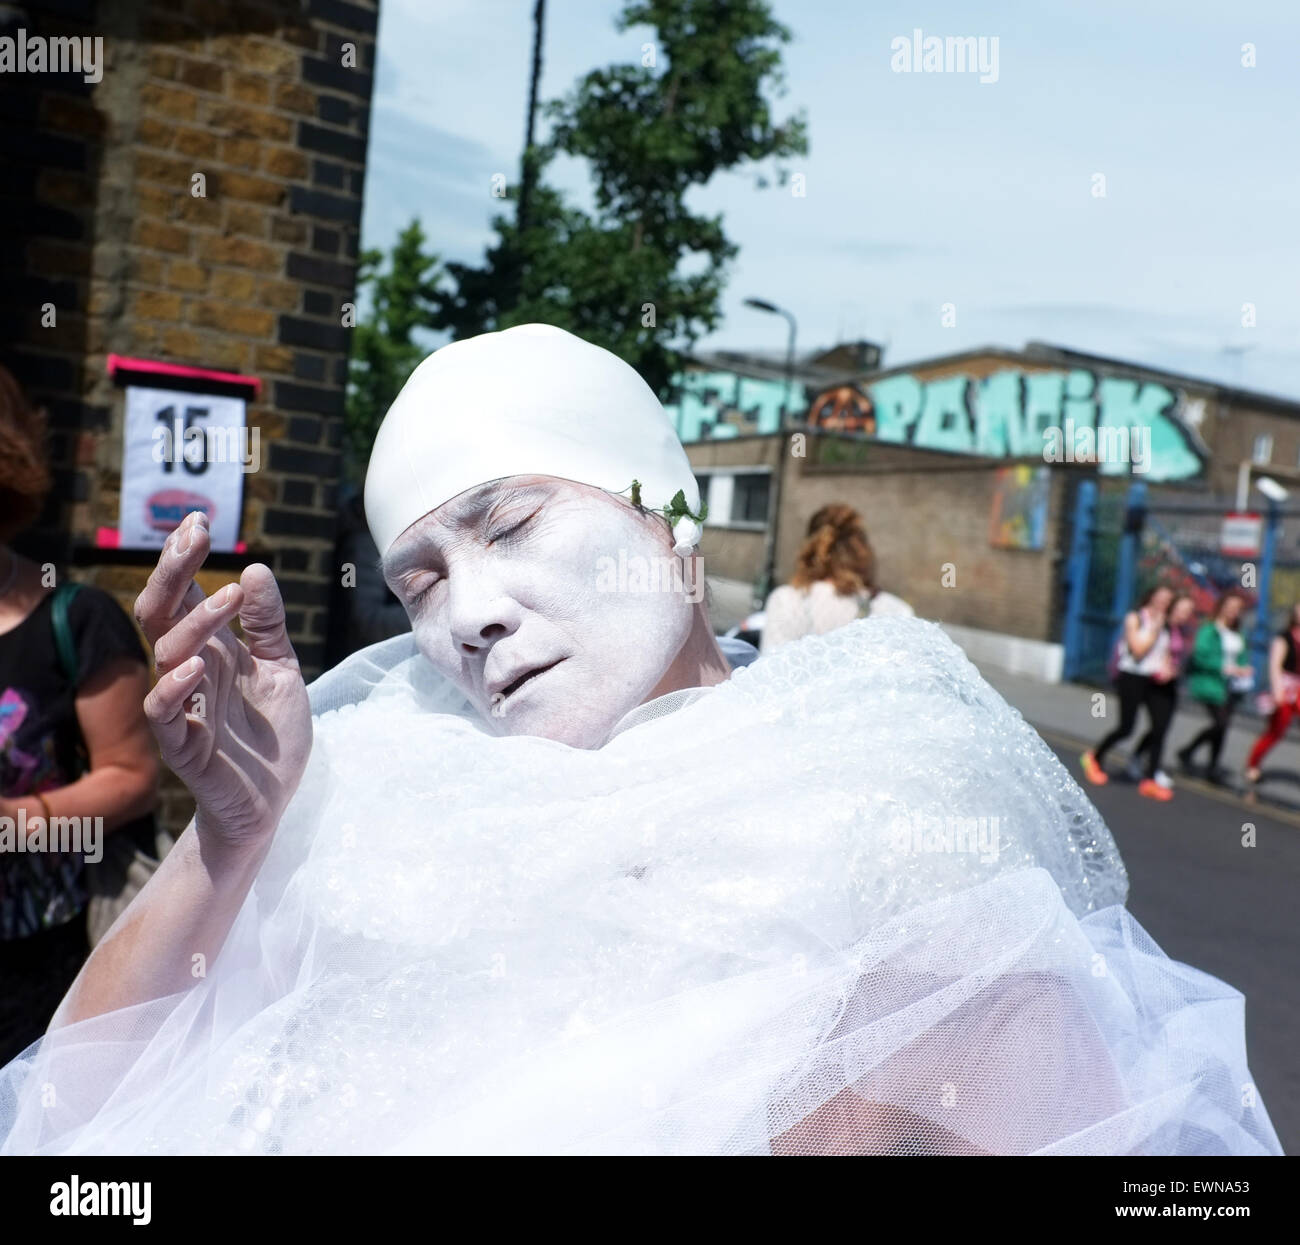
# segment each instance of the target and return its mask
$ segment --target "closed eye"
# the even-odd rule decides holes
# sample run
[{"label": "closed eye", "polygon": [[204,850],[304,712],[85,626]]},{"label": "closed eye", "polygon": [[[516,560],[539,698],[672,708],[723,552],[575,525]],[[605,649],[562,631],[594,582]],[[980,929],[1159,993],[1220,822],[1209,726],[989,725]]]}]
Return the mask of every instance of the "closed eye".
[{"label": "closed eye", "polygon": [[408,600],[414,605],[424,600],[442,580],[442,576],[431,576],[420,590],[415,592],[411,592],[408,587],[406,591]]},{"label": "closed eye", "polygon": [[539,506],[522,520],[496,533],[490,537],[487,543],[489,547],[495,544],[499,541],[503,541],[517,533],[533,519],[542,507]]}]

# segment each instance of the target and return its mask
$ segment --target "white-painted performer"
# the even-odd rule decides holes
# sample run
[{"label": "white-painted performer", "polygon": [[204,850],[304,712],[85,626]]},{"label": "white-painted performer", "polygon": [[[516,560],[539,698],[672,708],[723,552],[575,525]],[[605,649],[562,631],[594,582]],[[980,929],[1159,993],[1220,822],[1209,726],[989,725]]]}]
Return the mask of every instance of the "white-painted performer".
[{"label": "white-painted performer", "polygon": [[1105,824],[1049,750],[931,623],[871,618],[751,661],[715,641],[705,604],[685,590],[608,590],[597,569],[610,558],[695,561],[702,517],[691,468],[656,398],[625,363],[557,329],[533,324],[443,347],[417,368],[379,430],[365,491],[368,523],[414,631],[364,650],[305,688],[271,571],[259,564],[209,601],[192,579],[208,554],[208,531],[194,515],[171,537],[136,607],[161,675],[146,704],[164,757],[194,793],[197,815],[169,857],[88,961],[43,1040],[0,1072],[0,1149],[8,1153],[1281,1153],[1246,1064],[1240,994],[1166,957],[1124,910],[1126,875]]}]

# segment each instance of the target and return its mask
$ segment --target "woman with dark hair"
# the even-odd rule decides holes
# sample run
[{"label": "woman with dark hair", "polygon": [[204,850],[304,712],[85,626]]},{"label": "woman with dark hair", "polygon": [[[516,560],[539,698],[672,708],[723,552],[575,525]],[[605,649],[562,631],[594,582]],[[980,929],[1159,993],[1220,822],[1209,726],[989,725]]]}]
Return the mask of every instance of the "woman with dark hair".
[{"label": "woman with dark hair", "polygon": [[1239,593],[1229,590],[1220,597],[1212,617],[1198,629],[1187,673],[1187,684],[1190,695],[1204,706],[1210,719],[1209,724],[1177,754],[1183,770],[1192,770],[1195,754],[1203,747],[1208,747],[1210,756],[1205,776],[1212,782],[1222,783],[1224,779],[1219,763],[1227,729],[1235,709],[1253,680],[1253,669],[1238,662],[1245,644],[1239,629],[1244,603]]},{"label": "woman with dark hair", "polygon": [[1274,636],[1270,648],[1269,666],[1271,713],[1268,727],[1255,743],[1248,758],[1245,775],[1248,784],[1257,783],[1261,776],[1259,766],[1266,755],[1282,739],[1297,711],[1297,703],[1300,698],[1300,601],[1292,606],[1288,626]]},{"label": "woman with dark hair", "polygon": [[[102,834],[123,833],[152,856],[158,756],[141,703],[151,687],[146,655],[128,616],[108,593],[90,586],[54,588],[52,570],[14,552],[9,543],[38,516],[51,481],[44,451],[44,416],[29,405],[11,374],[0,366],[0,846],[0,931],[0,1061],[12,1058],[40,1037],[91,948],[86,911],[90,896],[85,862],[104,852]],[[59,827],[81,827],[81,851],[60,850]]]},{"label": "woman with dark hair", "polygon": [[1103,765],[1108,750],[1133,732],[1140,709],[1145,706],[1152,722],[1146,745],[1146,776],[1139,782],[1139,795],[1165,802],[1173,798],[1172,788],[1156,781],[1160,766],[1160,753],[1177,698],[1173,687],[1178,671],[1170,625],[1175,596],[1174,589],[1161,584],[1149,590],[1135,609],[1126,616],[1119,648],[1117,686],[1120,704],[1120,722],[1094,748],[1080,757],[1085,776],[1093,785],[1103,785],[1109,780]]},{"label": "woman with dark hair", "polygon": [[1126,771],[1127,776],[1140,784],[1143,780],[1142,761],[1144,756],[1151,780],[1167,790],[1173,790],[1174,783],[1162,766],[1163,750],[1177,705],[1180,681],[1191,658],[1193,638],[1190,633],[1196,617],[1196,605],[1193,597],[1185,593],[1178,593],[1170,605],[1166,623],[1169,639],[1168,661],[1164,673],[1167,677],[1154,681],[1147,706],[1156,705],[1151,724],[1133,753]]},{"label": "woman with dark hair", "polygon": [[915,611],[898,597],[879,589],[875,580],[875,558],[859,513],[847,504],[833,503],[818,509],[809,523],[807,538],[799,553],[791,583],[776,589],[768,598],[760,648],[763,653],[809,634],[823,634],[863,617],[911,617]]}]

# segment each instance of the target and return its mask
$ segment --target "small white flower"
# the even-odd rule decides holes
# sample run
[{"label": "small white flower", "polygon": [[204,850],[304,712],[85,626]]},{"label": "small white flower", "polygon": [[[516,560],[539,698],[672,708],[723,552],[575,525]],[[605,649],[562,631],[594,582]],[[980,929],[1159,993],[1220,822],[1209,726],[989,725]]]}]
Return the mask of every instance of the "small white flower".
[{"label": "small white flower", "polygon": [[683,558],[691,556],[702,537],[702,525],[696,520],[688,516],[684,516],[676,521],[672,530],[674,541],[674,553]]}]

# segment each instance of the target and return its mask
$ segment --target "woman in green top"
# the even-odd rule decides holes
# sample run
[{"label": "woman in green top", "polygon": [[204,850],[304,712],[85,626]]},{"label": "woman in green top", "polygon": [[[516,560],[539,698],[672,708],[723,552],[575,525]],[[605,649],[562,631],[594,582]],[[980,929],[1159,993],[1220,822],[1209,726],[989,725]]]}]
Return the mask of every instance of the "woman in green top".
[{"label": "woman in green top", "polygon": [[1187,669],[1186,687],[1192,697],[1204,705],[1210,717],[1210,724],[1177,754],[1184,770],[1191,769],[1195,753],[1204,745],[1209,746],[1209,764],[1205,775],[1213,782],[1223,781],[1219,760],[1229,723],[1237,705],[1253,681],[1253,669],[1238,663],[1245,644],[1239,630],[1244,601],[1236,592],[1230,590],[1220,598],[1212,618],[1200,625]]}]

